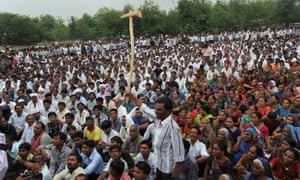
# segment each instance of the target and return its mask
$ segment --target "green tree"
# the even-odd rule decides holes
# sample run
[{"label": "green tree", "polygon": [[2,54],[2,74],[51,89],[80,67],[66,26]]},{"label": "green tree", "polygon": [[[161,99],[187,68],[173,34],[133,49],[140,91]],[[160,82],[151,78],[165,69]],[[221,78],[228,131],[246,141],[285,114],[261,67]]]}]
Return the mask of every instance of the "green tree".
[{"label": "green tree", "polygon": [[185,33],[197,33],[201,31],[205,31],[208,30],[209,26],[209,21],[208,21],[210,13],[211,7],[209,3],[204,0],[180,0],[178,3],[177,10],[179,14],[179,22],[180,32]]},{"label": "green tree", "polygon": [[37,26],[33,21],[33,20],[26,16],[22,16],[14,14],[7,13],[4,13],[0,14],[0,38],[1,44],[6,45],[21,45],[35,43],[39,41],[40,40],[40,36],[39,31]]},{"label": "green tree", "polygon": [[121,33],[122,34],[127,32],[124,30],[128,29],[128,25],[124,24],[127,22],[121,20],[120,18],[123,12],[115,10],[106,8],[101,8],[101,9],[97,11],[97,12],[94,16],[96,27],[100,37],[104,37],[108,38],[119,37]]}]

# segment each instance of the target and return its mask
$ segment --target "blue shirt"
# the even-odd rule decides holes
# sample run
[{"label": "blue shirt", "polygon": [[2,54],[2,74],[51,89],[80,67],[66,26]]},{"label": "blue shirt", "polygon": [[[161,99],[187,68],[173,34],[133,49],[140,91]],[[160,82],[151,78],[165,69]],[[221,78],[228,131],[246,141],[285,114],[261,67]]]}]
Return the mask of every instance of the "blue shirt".
[{"label": "blue shirt", "polygon": [[141,121],[138,121],[135,115],[134,117],[133,115],[132,119],[134,123],[134,124],[139,126],[144,124],[146,119],[146,117],[144,116],[141,117]]},{"label": "blue shirt", "polygon": [[110,120],[112,125],[112,129],[113,129],[118,132],[120,132],[121,126],[121,122],[120,118],[117,118],[117,120],[114,120],[110,118]]},{"label": "blue shirt", "polygon": [[83,153],[81,153],[81,154],[83,161],[84,164],[88,166],[83,170],[88,174],[92,174],[93,173],[97,174],[101,174],[103,170],[103,160],[101,156],[96,150],[95,147],[94,149],[90,155],[91,156],[88,156]]}]

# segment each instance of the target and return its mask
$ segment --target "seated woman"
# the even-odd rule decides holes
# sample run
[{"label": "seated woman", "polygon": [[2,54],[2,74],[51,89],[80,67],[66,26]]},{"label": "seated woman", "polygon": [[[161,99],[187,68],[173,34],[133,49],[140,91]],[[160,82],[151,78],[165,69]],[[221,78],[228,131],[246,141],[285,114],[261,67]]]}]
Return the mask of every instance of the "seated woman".
[{"label": "seated woman", "polygon": [[234,124],[235,120],[234,122],[235,117],[232,117],[230,116],[226,118],[225,122],[225,126],[228,130],[229,131],[230,139],[232,139],[232,142],[235,143],[237,142],[237,138],[241,135],[241,130]]},{"label": "seated woman", "polygon": [[228,156],[227,155],[226,151],[227,147],[226,142],[222,141],[218,142],[213,145],[212,154],[208,159],[204,172],[204,179],[209,180],[213,180],[218,179],[218,178],[220,175],[225,173],[231,175],[232,173],[232,163]]},{"label": "seated woman", "polygon": [[252,122],[249,124],[245,125],[245,129],[246,128],[252,127],[255,131],[255,134],[258,139],[258,143],[263,147],[266,149],[268,149],[269,146],[270,148],[269,137],[269,132],[268,127],[264,125],[264,123],[262,119],[262,116],[260,112],[255,112],[251,114],[251,118]]},{"label": "seated woman", "polygon": [[247,128],[243,134],[241,135],[243,136],[239,136],[236,144],[234,145],[232,150],[233,154],[233,162],[235,163],[239,161],[241,156],[249,151],[250,147],[257,144],[257,140],[255,138],[255,130],[252,128]]},{"label": "seated woman", "polygon": [[273,177],[271,168],[267,159],[261,157],[254,160],[253,161],[252,167],[252,171],[248,172],[245,177],[245,179],[250,180],[273,180]]},{"label": "seated woman", "polygon": [[231,154],[232,150],[232,142],[228,129],[224,128],[220,128],[217,133],[217,138],[213,140],[211,146],[207,149],[209,150],[207,150],[209,154],[211,154],[213,147],[214,144],[222,141],[226,142],[227,149],[226,150],[227,154]]},{"label": "seated woman", "polygon": [[185,138],[189,137],[190,131],[191,128],[196,126],[195,119],[193,113],[190,112],[186,114],[185,118],[185,122],[182,134],[182,137]]},{"label": "seated woman", "polygon": [[271,111],[271,109],[266,103],[266,99],[262,97],[261,96],[258,100],[256,105],[258,109],[258,113],[259,112],[261,113],[262,117],[266,115],[267,113]]},{"label": "seated woman", "polygon": [[183,131],[183,130],[185,123],[186,112],[185,109],[178,109],[180,110],[176,111],[177,112],[172,114],[174,114],[174,119],[177,123],[180,129],[181,134]]},{"label": "seated woman", "polygon": [[239,109],[239,103],[237,101],[233,101],[231,104],[230,108],[227,109],[227,113],[231,116],[232,116],[234,121],[234,125],[235,125],[239,126],[240,124],[240,120],[242,116],[242,112]]},{"label": "seated woman", "polygon": [[273,158],[270,162],[270,165],[273,171],[274,176],[278,179],[296,179],[300,178],[300,169],[299,156],[298,152],[293,148],[289,148],[283,152],[282,157],[277,157]]},{"label": "seated woman", "polygon": [[286,151],[287,149],[291,148],[295,148],[296,146],[296,142],[290,137],[286,137],[284,138],[282,143],[277,143],[281,145],[280,146],[274,147],[271,153],[270,159],[273,159],[275,157],[280,157],[280,158],[282,157],[282,153]]},{"label": "seated woman", "polygon": [[242,155],[242,156],[238,162],[235,166],[234,168],[236,171],[237,178],[244,175],[251,171],[252,166],[253,162],[253,160],[260,157],[264,157],[264,153],[262,148],[261,147],[257,145],[252,145],[254,146],[251,146],[248,152]]},{"label": "seated woman", "polygon": [[210,120],[206,118],[202,118],[201,122],[200,123],[199,128],[201,132],[201,141],[207,146],[205,147],[209,147],[210,146],[212,142],[216,137],[215,133],[211,125],[211,124]]},{"label": "seated woman", "polygon": [[276,138],[279,138],[279,140],[283,132],[283,128],[287,125],[291,125],[295,126],[296,125],[297,117],[294,115],[290,115],[285,118],[282,119],[284,120],[280,122],[279,125],[274,131],[272,135]]}]

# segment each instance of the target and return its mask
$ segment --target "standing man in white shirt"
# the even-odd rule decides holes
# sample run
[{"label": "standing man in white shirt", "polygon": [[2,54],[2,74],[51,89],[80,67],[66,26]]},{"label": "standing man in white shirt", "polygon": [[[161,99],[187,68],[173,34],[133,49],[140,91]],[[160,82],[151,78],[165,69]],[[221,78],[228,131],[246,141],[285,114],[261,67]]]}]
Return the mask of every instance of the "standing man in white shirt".
[{"label": "standing man in white shirt", "polygon": [[141,100],[129,93],[130,98],[133,100],[143,113],[145,113],[149,118],[154,120],[155,125],[154,148],[154,153],[156,157],[156,164],[157,179],[171,180],[179,176],[180,169],[181,165],[184,160],[184,148],[182,139],[180,135],[178,126],[172,117],[172,102],[169,98],[165,97],[157,99],[154,104],[154,109],[150,109],[147,105],[143,104]]}]

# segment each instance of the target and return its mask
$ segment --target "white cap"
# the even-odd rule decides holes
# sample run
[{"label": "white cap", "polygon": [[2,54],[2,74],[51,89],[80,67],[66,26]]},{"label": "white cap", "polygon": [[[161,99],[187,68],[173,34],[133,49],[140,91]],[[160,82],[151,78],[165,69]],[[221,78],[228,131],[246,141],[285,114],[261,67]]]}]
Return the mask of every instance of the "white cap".
[{"label": "white cap", "polygon": [[36,96],[37,98],[38,94],[36,93],[30,93],[30,97],[32,97]]}]

